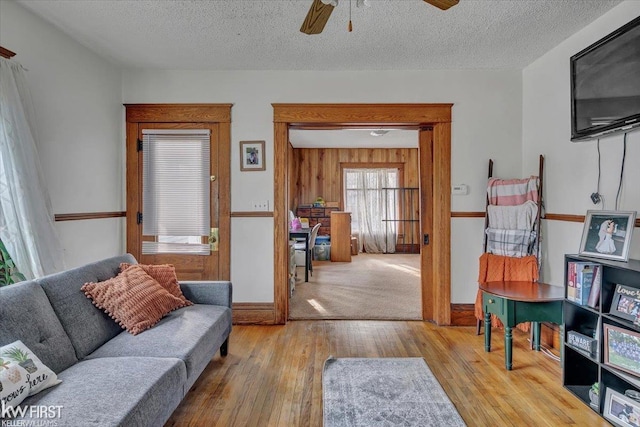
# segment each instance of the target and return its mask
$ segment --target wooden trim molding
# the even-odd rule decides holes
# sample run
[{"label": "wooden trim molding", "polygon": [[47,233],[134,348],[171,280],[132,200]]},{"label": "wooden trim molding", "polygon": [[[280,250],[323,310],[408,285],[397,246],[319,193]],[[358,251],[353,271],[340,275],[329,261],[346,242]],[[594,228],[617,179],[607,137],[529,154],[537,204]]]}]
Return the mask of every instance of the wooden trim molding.
[{"label": "wooden trim molding", "polygon": [[451,304],[451,326],[476,326],[475,309],[475,304]]},{"label": "wooden trim molding", "polygon": [[274,213],[271,211],[235,211],[231,213],[230,217],[235,218],[242,217],[246,218],[253,217],[273,217]]},{"label": "wooden trim molding", "polygon": [[123,104],[126,108],[126,121],[130,123],[149,123],[153,122],[160,123],[164,122],[193,123],[231,123],[231,108],[233,104]]},{"label": "wooden trim molding", "polygon": [[286,104],[276,103],[272,105],[274,109],[274,122],[296,125],[323,123],[329,124],[370,125],[416,125],[451,122],[451,108],[453,104],[322,104]]},{"label": "wooden trim molding", "polygon": [[7,59],[11,59],[12,57],[16,55],[16,53],[9,50],[1,46],[0,47],[0,56]]},{"label": "wooden trim molding", "polygon": [[[575,222],[584,223],[585,219],[585,215],[561,214],[546,213],[543,219],[551,220],[557,220],[571,222]],[[640,218],[636,218],[635,222],[634,227],[640,227]]]},{"label": "wooden trim molding", "polygon": [[273,325],[275,322],[274,303],[232,303],[232,324],[256,324]]},{"label": "wooden trim molding", "polygon": [[[585,215],[566,214],[562,214],[546,213],[541,219],[550,220],[584,223],[585,219]],[[451,212],[451,218],[485,218],[485,212]],[[640,218],[637,218],[635,222],[635,227],[640,227]]]},{"label": "wooden trim molding", "polygon": [[572,222],[577,222],[584,223],[585,217],[585,215],[558,214],[548,213],[546,213],[542,219],[553,220],[565,221]]},{"label": "wooden trim molding", "polygon": [[94,219],[115,218],[126,217],[126,211],[116,211],[112,212],[105,212],[83,213],[76,213],[56,214],[54,217],[56,222],[63,221],[68,221],[83,220]]},{"label": "wooden trim molding", "polygon": [[485,216],[485,212],[462,212],[456,211],[458,212],[451,212],[451,218],[484,218]]}]

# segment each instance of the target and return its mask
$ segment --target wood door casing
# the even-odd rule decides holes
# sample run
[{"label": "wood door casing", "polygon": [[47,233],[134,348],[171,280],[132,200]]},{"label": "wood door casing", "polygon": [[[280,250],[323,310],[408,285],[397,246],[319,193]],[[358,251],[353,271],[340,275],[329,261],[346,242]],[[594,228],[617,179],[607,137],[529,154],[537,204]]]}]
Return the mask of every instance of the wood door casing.
[{"label": "wood door casing", "polygon": [[[127,251],[133,254],[140,263],[153,264],[174,264],[179,280],[229,280],[230,276],[230,147],[230,104],[128,104],[127,109]],[[137,141],[142,138],[142,129],[209,129],[211,133],[211,175],[217,177],[210,186],[211,208],[211,227],[218,228],[219,250],[207,255],[182,255],[170,254],[142,255],[142,225],[137,223],[137,212],[142,212],[142,156],[137,149]]]},{"label": "wood door casing", "polygon": [[451,169],[451,112],[453,104],[272,104],[274,113],[274,323],[285,324],[288,318],[287,253],[287,214],[290,204],[288,198],[296,191],[288,187],[290,174],[296,170],[289,163],[293,150],[289,147],[288,132],[290,126],[306,126],[318,128],[328,128],[347,125],[356,126],[414,126],[420,130],[420,178],[422,219],[421,224],[422,233],[430,235],[429,244],[421,246],[421,276],[424,320],[431,320],[440,325],[449,325],[451,321],[451,284],[450,265],[451,203],[450,199]]}]

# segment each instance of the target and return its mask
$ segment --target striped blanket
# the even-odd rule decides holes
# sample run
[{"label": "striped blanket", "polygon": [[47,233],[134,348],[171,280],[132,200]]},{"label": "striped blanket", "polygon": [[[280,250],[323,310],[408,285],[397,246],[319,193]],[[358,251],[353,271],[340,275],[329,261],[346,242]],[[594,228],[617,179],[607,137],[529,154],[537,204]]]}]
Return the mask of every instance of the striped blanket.
[{"label": "striped blanket", "polygon": [[529,178],[523,179],[511,179],[507,180],[491,178],[488,183],[487,192],[490,205],[506,205],[510,206],[522,204],[529,200],[538,203],[539,197],[538,193],[539,179],[536,175]]},{"label": "striped blanket", "polygon": [[533,245],[536,237],[536,232],[528,230],[514,230],[486,228],[487,240],[487,253],[504,256],[520,258],[535,253]]},{"label": "striped blanket", "polygon": [[534,226],[537,216],[537,205],[532,201],[528,200],[524,204],[513,206],[504,206],[488,205],[488,211],[489,227],[499,229],[506,229],[513,230],[517,229],[524,230],[532,230]]}]

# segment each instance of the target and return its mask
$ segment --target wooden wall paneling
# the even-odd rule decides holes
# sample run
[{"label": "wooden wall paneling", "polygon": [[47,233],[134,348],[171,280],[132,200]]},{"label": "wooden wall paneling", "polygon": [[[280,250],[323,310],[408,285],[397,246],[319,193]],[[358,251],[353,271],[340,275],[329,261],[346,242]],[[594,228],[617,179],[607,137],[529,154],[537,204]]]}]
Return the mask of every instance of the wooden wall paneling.
[{"label": "wooden wall paneling", "polygon": [[[418,186],[419,178],[418,167],[419,163],[418,150],[409,148],[399,149],[333,149],[294,149],[299,167],[293,180],[299,183],[297,197],[300,203],[311,203],[319,194],[327,201],[336,201],[340,203],[340,208],[344,210],[342,175],[342,168],[352,168],[367,167],[371,168],[382,167],[396,168],[401,169],[401,186]],[[418,240],[419,230],[417,225],[400,231],[408,233],[405,241]],[[407,208],[410,201],[406,200]]]},{"label": "wooden wall paneling", "polygon": [[285,324],[288,318],[288,286],[289,257],[288,200],[287,183],[289,178],[288,173],[289,154],[288,145],[288,123],[274,123],[274,141],[280,142],[274,144],[274,253],[274,323],[279,324]]},{"label": "wooden wall paneling", "polygon": [[288,143],[287,153],[289,159],[292,159],[287,164],[289,180],[288,179],[287,186],[288,202],[287,204],[289,209],[295,213],[298,204],[298,188],[299,172],[298,174],[299,163],[297,160],[297,151]]}]

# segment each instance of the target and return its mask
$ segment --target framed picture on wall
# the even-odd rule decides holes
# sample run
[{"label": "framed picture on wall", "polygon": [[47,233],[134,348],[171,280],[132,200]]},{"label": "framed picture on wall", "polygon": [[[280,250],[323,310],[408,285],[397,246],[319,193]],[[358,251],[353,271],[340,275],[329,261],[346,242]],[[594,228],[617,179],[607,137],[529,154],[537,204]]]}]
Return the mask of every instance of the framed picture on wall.
[{"label": "framed picture on wall", "polygon": [[241,171],[265,171],[265,141],[240,141],[240,153]]},{"label": "framed picture on wall", "polygon": [[586,214],[579,254],[593,257],[610,259],[628,262],[628,255],[631,238],[635,223],[636,211],[607,211],[589,210]]}]

